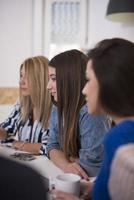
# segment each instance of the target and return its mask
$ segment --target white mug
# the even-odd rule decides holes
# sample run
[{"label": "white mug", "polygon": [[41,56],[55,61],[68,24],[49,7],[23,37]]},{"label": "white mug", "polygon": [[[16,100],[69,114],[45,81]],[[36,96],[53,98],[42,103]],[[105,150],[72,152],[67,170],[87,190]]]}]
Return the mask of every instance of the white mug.
[{"label": "white mug", "polygon": [[54,188],[61,191],[69,193],[74,195],[79,196],[80,192],[80,183],[81,177],[78,175],[70,173],[63,173],[65,174],[61,174],[55,177],[54,179],[50,180],[50,191],[53,187]]}]

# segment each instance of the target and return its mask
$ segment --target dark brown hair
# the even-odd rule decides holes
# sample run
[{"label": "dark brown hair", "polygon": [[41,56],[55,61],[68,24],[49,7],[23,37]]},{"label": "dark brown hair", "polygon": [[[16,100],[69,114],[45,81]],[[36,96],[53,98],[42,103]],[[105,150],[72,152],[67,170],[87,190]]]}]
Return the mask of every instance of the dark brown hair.
[{"label": "dark brown hair", "polygon": [[82,90],[86,82],[85,78],[85,74],[86,66],[88,59],[86,55],[80,51],[75,49],[73,50],[66,51],[57,55],[49,62],[49,66],[54,67],[56,70],[57,98],[58,100],[57,104],[58,110],[58,123],[60,139],[63,141],[63,150],[67,159],[69,159],[69,155],[74,157],[78,156],[78,137],[77,139],[78,133],[78,121],[79,113],[81,108],[85,103],[85,98],[82,94]]},{"label": "dark brown hair", "polygon": [[97,44],[97,46],[88,52],[89,59],[91,59],[93,64],[92,67],[99,83],[99,100],[101,104],[103,109],[109,114],[113,114],[117,116],[123,117],[124,116],[133,116],[134,114],[134,94],[133,90],[134,84],[134,43],[124,39],[118,38],[114,38],[112,39],[108,39],[104,40]]}]

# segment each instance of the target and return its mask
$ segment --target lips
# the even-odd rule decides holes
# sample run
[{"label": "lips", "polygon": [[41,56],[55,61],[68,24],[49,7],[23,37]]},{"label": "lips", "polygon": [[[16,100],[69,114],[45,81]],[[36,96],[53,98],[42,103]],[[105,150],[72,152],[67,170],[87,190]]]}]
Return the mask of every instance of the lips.
[{"label": "lips", "polygon": [[57,93],[55,92],[51,92],[51,96],[52,94],[53,96]]},{"label": "lips", "polygon": [[28,88],[20,87],[20,89],[25,90],[29,89]]},{"label": "lips", "polygon": [[88,100],[89,99],[85,98],[86,102],[88,102]]}]

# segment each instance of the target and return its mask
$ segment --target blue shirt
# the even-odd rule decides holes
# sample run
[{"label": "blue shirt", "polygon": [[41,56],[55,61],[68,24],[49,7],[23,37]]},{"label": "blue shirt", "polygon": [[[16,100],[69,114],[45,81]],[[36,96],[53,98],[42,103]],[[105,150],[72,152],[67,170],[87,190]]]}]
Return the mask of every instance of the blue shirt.
[{"label": "blue shirt", "polygon": [[116,151],[121,145],[129,144],[130,143],[134,143],[134,121],[126,120],[112,128],[108,133],[104,141],[104,158],[100,172],[96,180],[93,190],[93,200],[110,200],[110,198],[108,188],[108,183],[110,172],[111,164]]},{"label": "blue shirt", "polygon": [[0,124],[0,127],[6,130],[7,134],[7,137],[14,136],[17,134],[18,134],[18,139],[21,141],[25,141],[33,143],[41,143],[41,147],[39,153],[42,154],[46,154],[46,147],[48,135],[49,130],[44,130],[43,126],[42,126],[41,122],[40,122],[36,120],[33,122],[32,116],[32,112],[29,116],[26,122],[24,123],[22,120],[21,114],[20,103],[18,100],[13,107],[11,114],[8,117],[4,122]]},{"label": "blue shirt", "polygon": [[[81,109],[79,115],[78,127],[79,129],[79,136],[78,136],[80,144],[79,153],[79,157],[78,161],[82,168],[86,171],[89,176],[96,176],[101,165],[102,160],[103,156],[103,140],[104,136],[107,131],[109,126],[108,125],[107,120],[108,119],[103,116],[97,116],[89,115],[87,110],[87,106],[85,104]],[[47,145],[47,149],[48,155],[50,150],[55,149],[61,149],[62,151],[62,144],[59,143],[58,132],[58,127],[57,129],[58,124],[58,120],[57,107],[53,106],[50,119],[50,129],[48,141]]]}]

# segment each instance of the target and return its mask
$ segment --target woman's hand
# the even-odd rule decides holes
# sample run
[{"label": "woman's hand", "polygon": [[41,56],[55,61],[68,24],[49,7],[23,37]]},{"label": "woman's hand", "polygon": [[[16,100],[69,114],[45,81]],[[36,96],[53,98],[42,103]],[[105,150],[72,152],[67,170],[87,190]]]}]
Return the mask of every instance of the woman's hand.
[{"label": "woman's hand", "polygon": [[55,189],[51,190],[51,194],[53,199],[58,200],[83,200],[81,199],[87,200],[85,199],[89,200],[91,199],[92,187],[92,183],[90,181],[86,181],[82,180],[81,182],[80,189],[81,187],[80,192],[80,197],[78,197],[68,193],[60,191]]},{"label": "woman's hand", "polygon": [[19,150],[22,150],[23,145],[24,147],[25,142],[21,141],[14,141],[12,144],[12,148]]},{"label": "woman's hand", "polygon": [[88,199],[89,200],[91,198],[92,192],[93,183],[89,182],[91,181],[81,180],[80,185],[80,199],[86,199],[84,200]]},{"label": "woman's hand", "polygon": [[31,143],[23,141],[14,141],[12,145],[12,148],[19,150],[24,151],[37,155],[39,154],[39,150],[41,146],[41,143]]},{"label": "woman's hand", "polygon": [[51,194],[53,198],[53,199],[57,200],[55,199],[60,200],[81,200],[79,198],[71,194],[57,190],[53,190],[52,189]]},{"label": "woman's hand", "polygon": [[75,162],[72,162],[68,163],[64,171],[64,172],[78,174],[76,175],[82,176],[80,177],[86,180],[89,180],[89,178],[85,171],[81,168],[79,164]]},{"label": "woman's hand", "polygon": [[77,162],[78,159],[76,158],[72,158],[71,156],[70,161],[67,160],[63,152],[63,151],[55,149],[51,149],[53,150],[50,150],[49,154],[50,158],[54,163],[57,166],[65,172],[68,173],[73,173],[78,175],[82,177],[80,178],[86,179],[84,180],[89,180],[89,178],[85,171],[82,168]]}]

